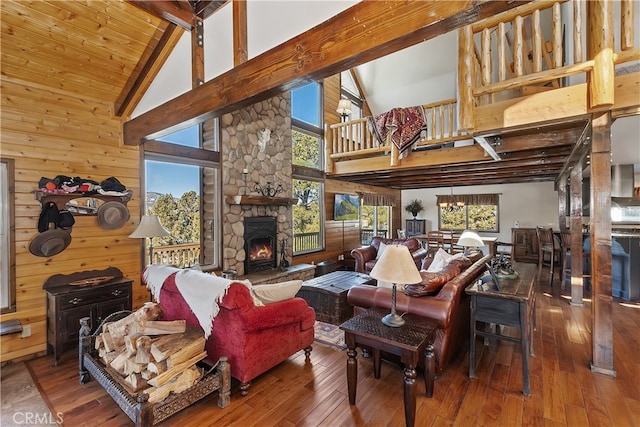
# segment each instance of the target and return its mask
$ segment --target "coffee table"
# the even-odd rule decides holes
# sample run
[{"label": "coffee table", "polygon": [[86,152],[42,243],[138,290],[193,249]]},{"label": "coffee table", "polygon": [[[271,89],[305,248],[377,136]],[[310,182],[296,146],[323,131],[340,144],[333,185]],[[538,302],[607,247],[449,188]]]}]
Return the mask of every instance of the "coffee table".
[{"label": "coffee table", "polygon": [[340,324],[353,316],[353,307],[347,301],[347,293],[352,286],[359,285],[375,285],[376,281],[368,275],[351,271],[335,271],[303,282],[301,289],[296,296],[304,298],[307,302],[316,312],[316,319],[320,321],[336,325]]},{"label": "coffee table", "polygon": [[425,361],[424,379],[427,397],[433,397],[435,366],[433,347],[437,322],[429,319],[408,314],[403,317],[406,323],[402,326],[395,328],[384,325],[381,320],[389,311],[385,309],[372,308],[340,325],[341,329],[345,331],[345,341],[348,348],[347,353],[347,376],[349,400],[350,404],[355,404],[357,384],[357,346],[366,346],[373,349],[374,361],[374,376],[377,380],[380,376],[381,362],[381,351],[400,356],[401,361],[404,365],[404,400],[405,420],[406,426],[415,426],[416,396],[416,368],[420,358],[424,353]]}]

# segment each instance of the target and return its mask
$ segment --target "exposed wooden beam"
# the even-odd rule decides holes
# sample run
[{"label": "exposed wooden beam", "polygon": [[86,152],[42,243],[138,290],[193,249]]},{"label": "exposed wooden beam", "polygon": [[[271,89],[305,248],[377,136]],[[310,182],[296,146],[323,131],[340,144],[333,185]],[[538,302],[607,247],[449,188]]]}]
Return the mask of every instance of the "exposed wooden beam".
[{"label": "exposed wooden beam", "polygon": [[126,123],[124,127],[124,143],[132,145],[140,144],[146,138],[153,138],[256,102],[295,87],[308,79],[320,79],[445,33],[484,18],[518,6],[527,2],[516,1],[512,2],[495,1],[417,2],[376,1],[359,3],[302,34],[242,64],[214,79]]},{"label": "exposed wooden beam", "polygon": [[231,0],[199,0],[195,5],[195,9],[194,11],[197,16],[204,20],[214,13]]},{"label": "exposed wooden beam", "polygon": [[162,18],[187,30],[190,31],[194,25],[196,16],[190,2],[184,1],[152,0],[126,0],[131,3],[158,17]]},{"label": "exposed wooden beam", "polygon": [[245,0],[232,0],[233,12],[233,42],[234,62],[234,66],[244,63],[248,60],[248,49],[247,26],[247,4]]},{"label": "exposed wooden beam", "polygon": [[165,26],[158,29],[163,32],[158,41],[155,45],[149,44],[146,50],[141,57],[133,72],[130,74],[129,79],[123,88],[114,105],[114,111],[116,116],[121,117],[130,115],[133,110],[160,70],[162,66],[177,43],[183,33],[183,29],[172,23],[167,22]]},{"label": "exposed wooden beam", "polygon": [[191,66],[192,74],[192,89],[204,83],[204,24],[203,19],[195,16],[194,23],[194,27],[191,33],[191,50],[192,62]]}]

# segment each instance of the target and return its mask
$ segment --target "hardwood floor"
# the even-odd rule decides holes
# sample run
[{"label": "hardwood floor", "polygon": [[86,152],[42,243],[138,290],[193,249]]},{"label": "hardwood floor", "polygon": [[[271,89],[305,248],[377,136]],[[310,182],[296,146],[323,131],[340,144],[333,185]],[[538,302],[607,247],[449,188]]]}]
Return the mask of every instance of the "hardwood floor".
[{"label": "hardwood floor", "polygon": [[[522,396],[521,356],[518,345],[501,341],[486,347],[478,343],[477,379],[468,379],[468,349],[459,355],[436,382],[433,399],[424,398],[424,382],[418,381],[417,426],[523,425],[530,426],[640,426],[640,304],[615,300],[613,309],[615,378],[591,372],[589,366],[591,350],[591,303],[587,300],[584,307],[569,306],[567,297],[549,294],[550,288],[541,283],[537,303],[537,326],[534,339],[535,356],[530,357],[531,397]],[[210,396],[169,419],[161,425],[199,426],[404,426],[402,371],[396,364],[384,362],[380,380],[373,379],[371,359],[363,359],[359,353],[357,401],[355,407],[348,404],[346,378],[346,353],[316,343],[309,364],[305,364],[303,351],[254,381],[246,398],[240,395],[237,382],[233,384],[231,403],[225,410],[216,407],[217,395]],[[78,382],[77,361],[74,354],[67,352],[59,365],[54,367],[51,355],[28,362],[28,366],[38,379],[38,386],[53,413],[61,412],[65,426],[129,426],[131,422],[94,380],[84,386]]]}]

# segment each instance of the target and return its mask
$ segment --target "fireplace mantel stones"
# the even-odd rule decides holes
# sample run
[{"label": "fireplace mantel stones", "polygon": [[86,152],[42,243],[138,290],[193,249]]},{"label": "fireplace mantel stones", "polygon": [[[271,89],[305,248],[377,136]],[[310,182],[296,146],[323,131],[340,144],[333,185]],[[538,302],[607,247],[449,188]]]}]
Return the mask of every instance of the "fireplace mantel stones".
[{"label": "fireplace mantel stones", "polygon": [[249,280],[253,286],[254,285],[269,284],[292,280],[301,280],[305,281],[314,277],[316,266],[311,264],[298,264],[289,267],[285,270],[276,269],[248,274],[237,278],[240,280]]}]

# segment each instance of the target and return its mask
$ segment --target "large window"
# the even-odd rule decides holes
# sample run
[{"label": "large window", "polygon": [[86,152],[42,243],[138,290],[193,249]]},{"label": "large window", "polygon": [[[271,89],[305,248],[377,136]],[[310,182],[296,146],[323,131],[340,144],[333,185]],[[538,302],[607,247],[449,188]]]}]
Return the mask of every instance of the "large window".
[{"label": "large window", "polygon": [[1,241],[0,248],[0,276],[1,284],[0,291],[1,313],[15,311],[16,297],[15,289],[16,285],[15,268],[14,203],[14,160],[2,158],[0,162],[0,214],[2,217],[0,224]]},{"label": "large window", "polygon": [[499,232],[498,199],[498,194],[481,194],[475,195],[438,196],[439,224],[439,229],[444,230],[464,230],[466,229],[480,231],[495,232]]},{"label": "large window", "polygon": [[363,205],[361,211],[361,244],[366,245],[370,244],[373,237],[376,236],[387,238],[394,234],[389,232],[390,216],[390,210],[389,206],[377,206]]},{"label": "large window", "polygon": [[324,245],[324,189],[323,166],[324,162],[323,153],[322,102],[321,91],[322,87],[319,83],[313,82],[291,91],[292,115],[292,152],[293,174],[293,196],[299,199],[299,204],[293,207],[293,254],[299,254],[323,249]]},{"label": "large window", "polygon": [[158,140],[145,143],[145,214],[157,215],[163,225],[172,235],[164,237],[154,237],[151,242],[153,247],[153,263],[171,264],[183,267],[189,267],[197,264],[216,269],[220,264],[220,207],[218,202],[219,186],[219,154],[217,150],[217,132],[207,132],[211,141],[203,141],[201,125],[197,125],[165,136]]}]

